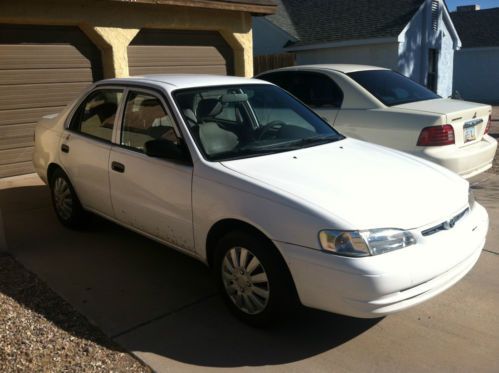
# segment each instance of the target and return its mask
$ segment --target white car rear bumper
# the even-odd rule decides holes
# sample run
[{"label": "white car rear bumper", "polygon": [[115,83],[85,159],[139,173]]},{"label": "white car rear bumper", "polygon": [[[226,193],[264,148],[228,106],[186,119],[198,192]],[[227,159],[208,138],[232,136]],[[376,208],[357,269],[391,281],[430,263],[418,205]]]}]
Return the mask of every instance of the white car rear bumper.
[{"label": "white car rear bumper", "polygon": [[486,210],[477,203],[472,211],[468,213],[450,230],[442,230],[429,236],[420,235],[425,228],[413,230],[419,241],[416,245],[390,253],[364,258],[351,258],[334,255],[286,243],[276,242],[288,265],[296,286],[300,300],[306,306],[340,314],[363,318],[375,318],[405,309],[427,300],[449,288],[467,274],[477,261],[484,245],[488,227],[488,216]]},{"label": "white car rear bumper", "polygon": [[481,141],[468,145],[462,147],[458,147],[454,145],[437,147],[429,147],[423,148],[419,151],[412,152],[413,155],[421,157],[441,165],[457,173],[463,177],[469,178],[487,170],[492,166],[497,147],[497,141],[489,135],[485,135]]}]

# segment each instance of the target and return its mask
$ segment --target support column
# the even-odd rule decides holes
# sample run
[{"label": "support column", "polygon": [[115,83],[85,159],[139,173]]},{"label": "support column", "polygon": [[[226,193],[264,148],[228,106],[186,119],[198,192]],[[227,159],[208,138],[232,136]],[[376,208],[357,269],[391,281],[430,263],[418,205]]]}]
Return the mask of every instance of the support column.
[{"label": "support column", "polygon": [[115,78],[128,77],[129,75],[128,55],[127,50],[129,44],[138,33],[140,29],[105,27],[99,27],[87,25],[80,25],[81,28],[86,34],[97,46],[101,50],[101,54],[105,78]]}]

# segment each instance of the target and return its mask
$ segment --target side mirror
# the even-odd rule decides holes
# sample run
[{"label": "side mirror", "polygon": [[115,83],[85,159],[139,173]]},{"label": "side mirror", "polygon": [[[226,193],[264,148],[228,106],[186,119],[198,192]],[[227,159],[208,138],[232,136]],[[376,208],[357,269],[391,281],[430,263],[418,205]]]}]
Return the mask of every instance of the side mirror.
[{"label": "side mirror", "polygon": [[157,139],[153,140],[147,141],[144,145],[145,154],[151,157],[173,160],[182,163],[192,163],[190,156],[186,147],[184,143],[176,144],[170,141],[163,139]]}]

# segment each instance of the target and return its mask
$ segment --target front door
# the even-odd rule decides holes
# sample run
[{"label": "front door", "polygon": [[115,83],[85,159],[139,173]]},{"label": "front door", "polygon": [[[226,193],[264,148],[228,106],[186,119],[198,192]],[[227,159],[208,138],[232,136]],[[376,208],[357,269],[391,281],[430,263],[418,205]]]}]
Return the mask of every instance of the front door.
[{"label": "front door", "polygon": [[112,148],[109,163],[112,202],[116,218],[121,222],[183,250],[194,250],[192,223],[191,186],[193,169],[190,165],[148,156],[144,151],[146,141],[161,139],[178,144],[179,135],[172,118],[160,96],[154,92],[137,89],[128,92],[123,113],[119,136]]},{"label": "front door", "polygon": [[111,203],[108,166],[114,127],[117,110],[123,95],[123,89],[102,88],[92,91],[79,106],[75,112],[68,127],[64,132],[60,146],[60,157],[62,164],[72,183],[82,204],[86,208],[113,218],[113,209]]}]

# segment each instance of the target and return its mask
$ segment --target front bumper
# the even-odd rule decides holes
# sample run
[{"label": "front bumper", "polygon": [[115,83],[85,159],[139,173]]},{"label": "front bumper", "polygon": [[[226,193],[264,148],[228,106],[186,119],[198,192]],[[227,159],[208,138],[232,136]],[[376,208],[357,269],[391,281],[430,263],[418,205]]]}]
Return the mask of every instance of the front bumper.
[{"label": "front bumper", "polygon": [[288,265],[296,286],[300,300],[306,306],[340,314],[363,318],[375,318],[405,309],[425,301],[448,289],[468,273],[477,261],[484,245],[488,227],[488,216],[486,210],[476,202],[474,208],[450,230],[445,230],[426,237],[420,233],[428,227],[423,227],[412,232],[418,237],[418,244],[401,250],[376,256],[361,258],[353,258],[343,257],[286,243],[276,242]]},{"label": "front bumper", "polygon": [[472,177],[481,173],[492,167],[492,163],[497,149],[497,141],[489,135],[484,135],[481,141],[460,147],[453,145],[437,147],[429,147],[423,148],[419,151],[412,152],[413,155],[421,157],[433,162],[441,165],[457,173],[463,177],[468,178]]}]

